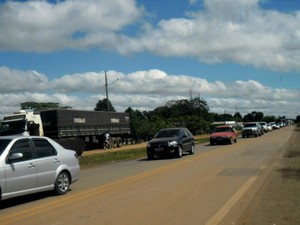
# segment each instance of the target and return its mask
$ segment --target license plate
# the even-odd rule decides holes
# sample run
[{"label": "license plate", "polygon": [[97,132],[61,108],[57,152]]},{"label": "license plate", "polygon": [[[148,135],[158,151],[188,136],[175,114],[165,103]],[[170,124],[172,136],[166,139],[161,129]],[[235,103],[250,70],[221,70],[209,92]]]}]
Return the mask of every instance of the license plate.
[{"label": "license plate", "polygon": [[155,148],[155,152],[160,152],[164,151],[164,148]]}]

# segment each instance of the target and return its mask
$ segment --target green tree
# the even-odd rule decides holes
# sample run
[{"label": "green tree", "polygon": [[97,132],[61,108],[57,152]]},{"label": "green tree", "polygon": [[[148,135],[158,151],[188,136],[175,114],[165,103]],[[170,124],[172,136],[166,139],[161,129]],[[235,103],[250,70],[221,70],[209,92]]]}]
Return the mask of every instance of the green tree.
[{"label": "green tree", "polygon": [[110,99],[104,98],[103,100],[99,100],[94,109],[94,111],[105,111],[116,112],[116,111],[113,106],[109,100]]},{"label": "green tree", "polygon": [[275,116],[264,116],[263,118],[263,122],[264,121],[268,123],[273,122],[277,119],[276,118]]},{"label": "green tree", "polygon": [[244,116],[243,121],[244,122],[250,122],[257,121],[261,121],[263,120],[264,114],[262,112],[258,112],[254,111],[252,113],[248,113],[248,114]]},{"label": "green tree", "polygon": [[233,119],[237,122],[238,122],[242,121],[242,117],[240,113],[238,112],[236,112],[233,117],[235,118]]},{"label": "green tree", "polygon": [[297,115],[295,123],[296,122],[298,124],[300,124],[300,115]]}]

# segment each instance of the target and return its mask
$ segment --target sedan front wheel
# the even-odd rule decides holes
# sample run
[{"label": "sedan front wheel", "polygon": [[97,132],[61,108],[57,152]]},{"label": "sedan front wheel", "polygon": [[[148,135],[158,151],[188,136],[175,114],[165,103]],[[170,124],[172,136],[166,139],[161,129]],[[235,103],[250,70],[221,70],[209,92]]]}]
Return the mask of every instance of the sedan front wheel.
[{"label": "sedan front wheel", "polygon": [[183,150],[181,146],[178,146],[177,155],[178,158],[181,158],[183,154]]}]

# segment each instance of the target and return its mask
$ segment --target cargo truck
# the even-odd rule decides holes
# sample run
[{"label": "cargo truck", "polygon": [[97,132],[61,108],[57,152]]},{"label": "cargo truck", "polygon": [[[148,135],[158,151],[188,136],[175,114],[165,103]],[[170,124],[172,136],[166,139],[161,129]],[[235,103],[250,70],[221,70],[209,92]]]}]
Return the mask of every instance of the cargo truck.
[{"label": "cargo truck", "polygon": [[56,141],[66,148],[75,150],[79,156],[84,150],[102,148],[104,147],[104,135],[107,131],[110,134],[112,146],[115,147],[119,147],[130,138],[130,132],[129,115],[126,113],[75,110],[63,109],[56,109],[37,112],[20,111],[4,117],[1,124],[1,136],[10,135],[18,135],[27,136],[31,135],[38,136],[46,136]]}]

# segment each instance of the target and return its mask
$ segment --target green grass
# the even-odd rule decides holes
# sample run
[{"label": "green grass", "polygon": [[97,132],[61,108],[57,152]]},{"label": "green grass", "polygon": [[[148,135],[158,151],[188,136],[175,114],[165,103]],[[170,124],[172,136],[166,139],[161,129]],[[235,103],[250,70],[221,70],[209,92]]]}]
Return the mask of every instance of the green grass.
[{"label": "green grass", "polygon": [[123,150],[111,152],[99,153],[94,154],[90,155],[82,156],[79,159],[79,161],[81,168],[88,168],[101,165],[103,164],[126,160],[138,158],[145,156],[146,156],[146,152],[145,148],[141,148],[139,149]]},{"label": "green grass", "polygon": [[[140,148],[136,149],[133,149],[107,152],[101,153],[96,153],[91,155],[81,156],[79,159],[80,166],[82,169],[87,168],[89,168],[109,163],[118,162],[118,161],[134,159],[139,158],[146,157],[146,149],[144,148]],[[201,139],[196,139],[195,142],[196,144],[203,143],[208,141],[208,138],[199,138]]]}]

